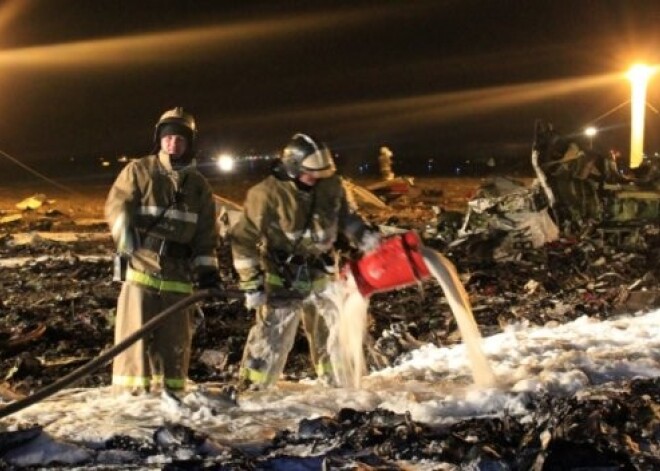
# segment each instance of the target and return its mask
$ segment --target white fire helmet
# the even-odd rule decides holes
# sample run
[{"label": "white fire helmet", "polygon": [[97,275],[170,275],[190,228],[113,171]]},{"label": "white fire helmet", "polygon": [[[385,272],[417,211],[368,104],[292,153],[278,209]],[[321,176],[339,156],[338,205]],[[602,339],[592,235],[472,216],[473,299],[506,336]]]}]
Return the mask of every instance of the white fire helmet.
[{"label": "white fire helmet", "polygon": [[173,126],[179,128],[184,136],[188,139],[188,144],[191,148],[195,141],[197,133],[197,127],[194,117],[190,114],[184,111],[182,107],[176,107],[165,112],[156,123],[154,133],[154,143],[158,144],[160,140],[162,128]]},{"label": "white fire helmet", "polygon": [[329,149],[325,144],[317,142],[309,136],[301,133],[297,133],[291,139],[289,143],[284,149],[282,155],[282,162],[287,174],[291,178],[298,178],[303,172],[308,173],[317,178],[327,178],[333,175],[336,170],[335,164]]}]

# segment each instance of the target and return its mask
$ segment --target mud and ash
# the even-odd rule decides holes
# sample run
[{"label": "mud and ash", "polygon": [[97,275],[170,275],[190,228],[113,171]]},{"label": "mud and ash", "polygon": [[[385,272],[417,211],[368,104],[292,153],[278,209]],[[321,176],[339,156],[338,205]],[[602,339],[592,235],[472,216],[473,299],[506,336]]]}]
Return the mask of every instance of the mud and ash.
[{"label": "mud and ash", "polygon": [[[258,449],[240,449],[212,442],[202,431],[171,424],[156,431],[152,443],[118,435],[106,443],[107,449],[132,450],[140,459],[157,454],[173,456],[168,469],[321,469],[404,469],[396,463],[444,462],[484,469],[659,469],[657,453],[660,439],[660,378],[593,386],[571,397],[552,395],[528,396],[529,421],[511,417],[472,419],[441,427],[432,427],[384,410],[365,411],[341,410],[336,416],[302,421],[297,430],[282,430],[270,443]],[[111,243],[104,223],[81,225],[63,213],[34,211],[1,226],[0,255],[4,259],[28,257],[27,264],[0,266],[0,364],[2,397],[27,395],[59,379],[113,345],[113,312],[120,287],[111,281]],[[495,262],[492,256],[492,241],[477,239],[452,247],[435,238],[426,243],[449,257],[458,268],[473,305],[475,318],[484,337],[497,333],[509,324],[525,322],[532,326],[567,322],[583,316],[607,319],[623,313],[659,308],[660,236],[656,227],[643,228],[645,245],[623,249],[593,234],[580,238],[564,238],[538,249],[527,249],[508,260]],[[421,344],[451,345],[461,340],[449,306],[443,302],[441,289],[432,282],[417,286],[372,296],[367,351],[371,369],[394,365]],[[241,351],[252,320],[239,299],[205,301],[198,318],[190,376],[194,382],[235,382]],[[313,376],[303,334],[297,338],[284,374],[292,381]],[[432,213],[419,206],[397,213],[397,226],[424,231],[419,222],[432,218]],[[0,431],[0,453],[39,432],[39,425],[20,434]],[[37,236],[16,244],[15,233],[80,233],[75,241],[60,242]],[[107,366],[79,381],[78,386],[95,387],[110,383],[110,370]],[[222,267],[229,267],[229,247],[224,243],[218,246]],[[237,281],[227,268],[222,275],[228,285]],[[388,223],[388,215],[374,214],[372,222]],[[188,449],[195,458],[179,459],[181,449]]]}]

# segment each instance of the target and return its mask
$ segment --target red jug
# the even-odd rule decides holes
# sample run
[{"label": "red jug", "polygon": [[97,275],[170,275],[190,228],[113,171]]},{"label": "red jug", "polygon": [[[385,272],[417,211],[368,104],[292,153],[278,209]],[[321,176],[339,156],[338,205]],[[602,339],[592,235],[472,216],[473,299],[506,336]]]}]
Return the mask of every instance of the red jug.
[{"label": "red jug", "polygon": [[422,243],[418,235],[413,230],[405,233],[385,239],[375,251],[366,254],[358,260],[352,260],[345,269],[351,270],[359,291],[365,298],[376,292],[385,292],[415,284],[429,277],[430,273],[421,253]]}]

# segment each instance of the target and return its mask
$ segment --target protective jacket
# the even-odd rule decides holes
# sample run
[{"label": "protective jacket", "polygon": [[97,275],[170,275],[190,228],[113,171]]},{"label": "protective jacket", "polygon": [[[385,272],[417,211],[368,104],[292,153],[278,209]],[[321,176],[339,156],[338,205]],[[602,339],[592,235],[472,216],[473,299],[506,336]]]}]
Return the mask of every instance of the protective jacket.
[{"label": "protective jacket", "polygon": [[[195,278],[206,272],[219,270],[215,250],[217,238],[215,208],[210,185],[192,164],[174,171],[166,154],[147,156],[130,163],[120,172],[107,197],[105,208],[106,218],[119,251],[128,255],[128,267],[117,307],[116,342],[120,341],[168,306],[192,292]],[[173,316],[150,336],[116,357],[113,368],[113,385],[131,389],[163,386],[173,389],[184,388],[188,368],[192,333],[190,325],[191,309],[180,315]]]},{"label": "protective jacket", "polygon": [[[358,240],[366,226],[360,217],[349,210],[346,195],[340,177],[336,176],[319,180],[310,191],[301,191],[293,181],[271,175],[248,191],[242,216],[232,229],[231,237],[234,266],[240,278],[242,289],[255,289],[266,284],[274,288],[290,283],[289,287],[309,292],[312,285],[292,285],[297,281],[302,281],[293,268],[305,261],[313,268],[323,268],[329,260],[327,256],[331,251],[340,234],[352,241]],[[282,265],[287,265],[286,270],[282,271]]]},{"label": "protective jacket", "polygon": [[[295,334],[301,319],[310,345],[310,351],[315,370],[319,376],[329,375],[331,367],[326,349],[327,327],[321,316],[334,307],[322,294],[334,271],[333,247],[341,233],[350,241],[358,241],[366,226],[360,217],[349,210],[345,191],[340,178],[335,175],[320,180],[308,191],[302,190],[292,180],[271,175],[248,191],[242,216],[232,229],[231,238],[234,266],[240,278],[242,288],[246,290],[265,289],[268,294],[268,303],[257,310],[255,324],[249,333],[239,376],[251,383],[267,386],[275,382],[283,370],[286,359],[295,339]],[[301,294],[302,301],[274,302],[273,295],[285,295],[293,293]]]}]

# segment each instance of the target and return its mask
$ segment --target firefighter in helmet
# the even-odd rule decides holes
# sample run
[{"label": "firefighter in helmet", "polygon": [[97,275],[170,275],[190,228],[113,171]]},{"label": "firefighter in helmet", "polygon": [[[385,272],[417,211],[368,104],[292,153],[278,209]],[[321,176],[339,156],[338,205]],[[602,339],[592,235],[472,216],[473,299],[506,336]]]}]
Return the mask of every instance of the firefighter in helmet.
[{"label": "firefighter in helmet", "polygon": [[[192,293],[194,288],[217,288],[220,284],[217,258],[215,251],[217,236],[215,222],[215,208],[211,186],[195,166],[194,151],[197,127],[192,115],[178,107],[165,112],[156,124],[154,132],[154,153],[127,164],[118,175],[107,196],[105,214],[120,257],[127,262],[125,271],[117,276],[123,281],[117,305],[115,343],[122,341],[163,310]],[[137,342],[114,359],[112,382],[115,391],[127,390],[133,392],[170,390],[181,391],[185,389],[191,351],[193,307],[172,315],[145,338]]]},{"label": "firefighter in helmet", "polygon": [[248,191],[242,216],[232,229],[231,238],[234,266],[240,278],[240,286],[245,292],[245,307],[256,312],[256,320],[248,335],[239,372],[239,390],[246,388],[257,389],[270,386],[278,379],[283,370],[301,319],[308,342],[311,358],[317,376],[331,383],[333,374],[326,346],[328,328],[322,317],[331,309],[336,309],[322,291],[335,276],[335,243],[341,234],[365,251],[374,248],[380,239],[358,215],[350,211],[341,179],[335,172],[335,165],[328,147],[306,134],[298,133],[293,136],[272,169],[271,174]]}]

